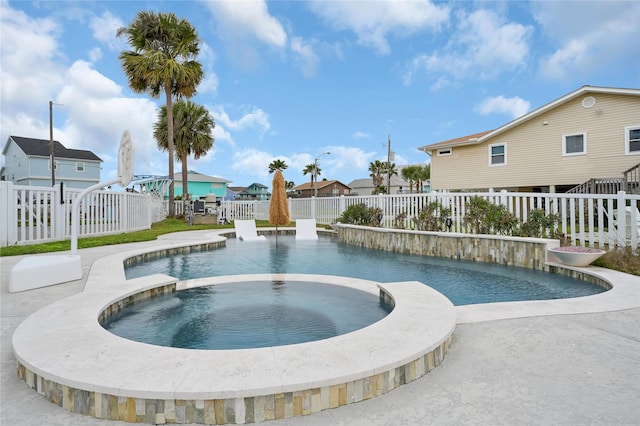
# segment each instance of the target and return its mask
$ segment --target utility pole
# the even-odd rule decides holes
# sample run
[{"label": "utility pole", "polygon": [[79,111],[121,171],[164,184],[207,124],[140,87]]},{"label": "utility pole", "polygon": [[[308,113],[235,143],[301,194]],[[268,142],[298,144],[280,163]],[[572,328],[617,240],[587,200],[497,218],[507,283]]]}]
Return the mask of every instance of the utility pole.
[{"label": "utility pole", "polygon": [[326,155],[330,155],[330,152],[326,152],[322,154],[315,158],[314,163],[314,169],[313,174],[314,178],[313,185],[313,189],[314,197],[317,198],[317,186],[318,166],[318,161],[321,156]]},{"label": "utility pole", "polygon": [[50,124],[49,128],[50,132],[50,157],[51,179],[51,187],[55,186],[55,157],[53,135],[53,101],[49,101],[49,119]]},{"label": "utility pole", "polygon": [[56,105],[63,106],[63,104],[57,104],[52,101],[49,101],[49,119],[50,141],[50,156],[51,178],[51,183],[52,187],[55,186],[55,147],[53,137],[53,106]]},{"label": "utility pole", "polygon": [[387,194],[391,193],[390,179],[391,155],[391,149],[390,134],[388,134],[388,141],[387,148],[388,146],[387,166]]}]

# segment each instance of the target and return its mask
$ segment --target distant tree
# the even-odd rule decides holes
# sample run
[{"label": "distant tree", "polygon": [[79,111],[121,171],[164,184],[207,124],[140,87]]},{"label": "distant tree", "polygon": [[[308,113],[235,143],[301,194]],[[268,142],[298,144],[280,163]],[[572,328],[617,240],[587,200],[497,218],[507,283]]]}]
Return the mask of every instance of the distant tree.
[{"label": "distant tree", "polygon": [[417,180],[419,187],[419,192],[424,192],[424,182],[430,180],[430,173],[431,165],[427,164],[420,167],[418,172],[416,176],[417,176]]},{"label": "distant tree", "polygon": [[269,164],[269,173],[272,174],[277,170],[283,171],[288,167],[285,162],[285,161],[278,159],[276,159]]},{"label": "distant tree", "polygon": [[[199,51],[199,41],[197,32],[187,20],[179,19],[172,13],[160,13],[140,11],[128,27],[119,28],[115,34],[119,37],[125,35],[133,50],[120,52],[119,58],[130,88],[137,93],[148,93],[154,98],[158,98],[164,92],[167,112],[167,133],[169,165],[169,174],[172,179],[174,175],[174,156],[173,101],[173,96],[191,97],[196,94],[196,88],[204,76],[201,64],[195,60]],[[172,180],[169,187],[169,217],[175,216],[174,192],[174,184]]]},{"label": "distant tree", "polygon": [[292,189],[296,186],[295,185],[294,181],[285,181],[285,187],[287,191],[293,190]]},{"label": "distant tree", "polygon": [[313,186],[313,182],[317,180],[317,176],[321,176],[321,168],[314,163],[309,164],[304,167],[303,171],[303,175],[311,174],[311,183]]},{"label": "distant tree", "polygon": [[[383,162],[384,167],[383,172],[387,177],[387,181],[389,184],[389,188],[388,188],[390,191],[391,185],[391,177],[395,175],[398,175],[398,172],[395,163],[387,162]],[[386,191],[383,193],[389,193],[389,191]]]},{"label": "distant tree", "polygon": [[370,174],[374,188],[380,187],[383,183],[383,174],[385,170],[385,164],[378,160],[370,163],[368,170]]},{"label": "distant tree", "polygon": [[[182,164],[182,186],[183,200],[188,192],[188,171],[187,160],[189,155],[193,155],[196,160],[205,155],[212,148],[214,141],[212,134],[215,125],[214,120],[206,108],[189,100],[180,99],[175,103],[173,112],[175,157]],[[159,148],[163,151],[168,151],[168,132],[166,106],[162,106],[158,113],[158,120],[154,125],[154,137]]]},{"label": "distant tree", "polygon": [[413,193],[413,185],[417,182],[421,166],[415,165],[411,165],[403,168],[401,174],[404,180],[409,182],[410,189],[410,193]]}]

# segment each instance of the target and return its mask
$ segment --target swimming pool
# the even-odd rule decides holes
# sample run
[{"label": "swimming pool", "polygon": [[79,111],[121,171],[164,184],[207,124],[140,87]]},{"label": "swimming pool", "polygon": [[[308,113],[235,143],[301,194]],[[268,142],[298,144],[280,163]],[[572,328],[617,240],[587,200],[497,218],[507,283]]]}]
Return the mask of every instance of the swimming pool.
[{"label": "swimming pool", "polygon": [[419,281],[432,287],[450,299],[454,305],[533,300],[559,299],[593,295],[606,290],[595,284],[561,275],[531,269],[477,262],[404,254],[368,249],[338,242],[335,238],[322,236],[316,241],[296,241],[294,236],[280,235],[277,246],[273,238],[257,242],[243,242],[229,237],[224,248],[208,251],[179,254],[138,263],[127,267],[125,271],[128,280],[154,273],[162,273],[184,280],[213,276],[262,273],[290,273],[334,275],[364,279],[380,282]]},{"label": "swimming pool", "polygon": [[363,328],[383,318],[393,309],[376,295],[351,288],[329,284],[292,281],[255,281],[199,287],[161,295],[132,304],[109,318],[102,324],[105,329],[121,337],[154,345],[188,349],[205,349],[218,350],[269,347],[295,344],[330,338]]}]

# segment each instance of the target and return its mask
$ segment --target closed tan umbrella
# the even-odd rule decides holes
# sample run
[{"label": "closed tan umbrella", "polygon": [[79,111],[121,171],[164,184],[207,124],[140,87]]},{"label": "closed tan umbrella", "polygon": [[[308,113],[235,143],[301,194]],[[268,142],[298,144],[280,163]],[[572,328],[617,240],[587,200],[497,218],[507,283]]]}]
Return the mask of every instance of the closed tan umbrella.
[{"label": "closed tan umbrella", "polygon": [[286,194],[284,178],[280,170],[276,170],[272,183],[272,193],[270,201],[269,216],[269,221],[271,224],[276,226],[276,243],[277,245],[278,226],[284,226],[290,224],[290,218]]}]

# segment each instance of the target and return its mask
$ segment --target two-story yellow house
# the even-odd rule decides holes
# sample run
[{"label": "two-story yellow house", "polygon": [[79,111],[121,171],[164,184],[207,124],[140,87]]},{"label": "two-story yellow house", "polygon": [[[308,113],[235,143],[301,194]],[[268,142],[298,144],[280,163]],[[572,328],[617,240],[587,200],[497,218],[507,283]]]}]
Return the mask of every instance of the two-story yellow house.
[{"label": "two-story yellow house", "polygon": [[640,89],[629,89],[585,86],[496,129],[420,147],[418,148],[431,156],[431,189],[436,190],[485,191],[489,189],[528,192],[564,192],[593,178],[622,178],[624,172],[640,164]]}]

